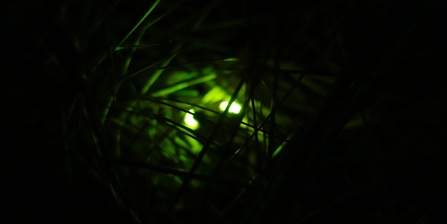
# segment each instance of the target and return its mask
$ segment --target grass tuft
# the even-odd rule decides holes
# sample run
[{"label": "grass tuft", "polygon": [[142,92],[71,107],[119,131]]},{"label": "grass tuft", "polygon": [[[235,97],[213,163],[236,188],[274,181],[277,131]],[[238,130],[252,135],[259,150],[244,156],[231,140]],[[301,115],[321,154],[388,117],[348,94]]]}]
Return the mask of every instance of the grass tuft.
[{"label": "grass tuft", "polygon": [[[293,6],[285,1],[238,2],[214,0],[205,3],[198,1],[81,1],[62,1],[57,6],[40,0],[24,8],[18,3],[8,3],[3,17],[12,23],[5,25],[2,41],[10,57],[5,62],[2,95],[11,97],[1,108],[12,108],[2,121],[6,127],[6,143],[17,145],[22,163],[8,166],[27,178],[19,183],[37,186],[13,191],[26,202],[24,213],[33,208],[46,220],[69,222],[100,221],[110,223],[278,223],[335,222],[425,222],[443,216],[426,208],[446,206],[435,170],[429,178],[421,167],[442,170],[444,109],[438,105],[447,94],[444,89],[429,88],[443,82],[442,78],[424,78],[415,74],[437,66],[434,61],[421,60],[438,49],[417,42],[430,41],[431,31],[424,35],[418,32],[433,20],[432,2],[420,7],[410,3],[404,6],[394,2],[370,5],[342,1],[337,3],[322,1]],[[410,92],[412,87],[425,91],[422,98]],[[65,211],[51,217],[50,211],[59,206]],[[403,174],[410,167],[416,179]],[[4,178],[12,183],[14,174]],[[4,201],[19,201],[6,196]]]}]

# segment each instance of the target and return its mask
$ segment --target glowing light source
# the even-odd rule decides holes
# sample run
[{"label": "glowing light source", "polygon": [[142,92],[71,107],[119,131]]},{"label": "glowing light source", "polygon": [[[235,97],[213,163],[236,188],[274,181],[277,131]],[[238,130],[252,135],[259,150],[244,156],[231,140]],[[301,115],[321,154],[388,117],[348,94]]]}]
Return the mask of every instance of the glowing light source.
[{"label": "glowing light source", "polygon": [[193,114],[195,113],[194,109],[190,109],[189,112],[191,113],[187,113],[185,116],[184,121],[188,127],[189,127],[194,130],[198,128],[199,126],[199,125],[198,121],[194,119],[194,115]]},{"label": "glowing light source", "polygon": [[[234,102],[233,102],[230,107],[228,112],[232,113],[237,114],[241,111],[241,106],[238,104]],[[225,110],[228,105],[229,102],[227,101],[225,101],[220,104],[220,108],[223,112]]]}]

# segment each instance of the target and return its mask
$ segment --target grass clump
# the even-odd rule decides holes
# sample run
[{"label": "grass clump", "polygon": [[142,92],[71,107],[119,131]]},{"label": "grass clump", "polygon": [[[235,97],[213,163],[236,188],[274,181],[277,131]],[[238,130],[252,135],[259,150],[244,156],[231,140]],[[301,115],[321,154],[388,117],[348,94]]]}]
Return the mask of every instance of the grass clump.
[{"label": "grass clump", "polygon": [[[405,7],[418,13],[414,18],[394,18],[394,23],[387,23],[394,13],[404,13],[393,3],[368,6],[357,3],[320,2],[292,7],[283,2],[179,1],[155,1],[122,2],[65,1],[55,5],[40,1],[24,5],[10,3],[3,17],[14,21],[5,27],[4,43],[21,43],[7,46],[7,52],[14,56],[5,61],[12,75],[3,76],[3,91],[14,99],[2,105],[12,108],[8,113],[6,145],[15,144],[21,153],[11,156],[23,162],[8,166],[26,177],[18,182],[36,187],[12,190],[26,201],[24,208],[13,196],[8,200],[16,202],[10,208],[19,208],[43,218],[75,222],[90,220],[123,223],[198,223],[294,223],[329,220],[346,221],[386,221],[425,220],[439,215],[422,210],[425,205],[441,204],[429,191],[441,192],[435,179],[424,178],[425,185],[412,184],[411,179],[390,168],[401,166],[407,168],[412,164],[425,165],[431,162],[433,169],[441,169],[439,160],[433,161],[433,157],[442,158],[440,136],[420,132],[427,129],[440,130],[432,121],[443,116],[427,109],[438,103],[434,95],[446,96],[444,91],[434,89],[419,98],[409,95],[408,85],[428,89],[434,82],[418,82],[404,75],[420,69],[419,65],[403,66],[425,56],[422,50],[430,47],[410,46],[411,41],[427,38],[414,33],[431,19],[426,13],[430,8],[416,10],[411,3]],[[423,141],[434,142],[430,150],[421,151]],[[414,168],[417,178],[423,179],[423,170]],[[404,56],[405,51],[418,53],[413,57]],[[428,197],[415,196],[417,191],[425,192]],[[36,112],[22,117],[23,110]],[[435,64],[421,60],[420,66]],[[15,182],[15,174],[5,178]],[[48,212],[57,207],[64,212]],[[382,27],[390,32],[380,34]]]}]

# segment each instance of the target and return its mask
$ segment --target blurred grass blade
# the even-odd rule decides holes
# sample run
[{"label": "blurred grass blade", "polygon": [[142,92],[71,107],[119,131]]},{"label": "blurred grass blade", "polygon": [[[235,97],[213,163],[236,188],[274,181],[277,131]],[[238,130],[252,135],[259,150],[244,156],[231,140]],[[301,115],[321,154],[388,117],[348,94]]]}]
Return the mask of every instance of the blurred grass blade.
[{"label": "blurred grass blade", "polygon": [[217,77],[216,74],[210,74],[212,75],[208,75],[195,78],[190,80],[186,80],[182,82],[176,84],[172,86],[158,91],[150,95],[154,96],[152,97],[157,97],[166,96],[172,93],[176,92],[180,90],[185,89],[194,85],[212,80],[216,78]]},{"label": "blurred grass blade", "polygon": [[[163,73],[164,69],[158,69],[151,75],[149,79],[141,90],[140,93],[144,96],[147,92],[159,77],[162,73]],[[168,66],[178,53],[182,45],[177,45],[174,49],[172,55],[167,59],[164,62],[161,66],[162,68]]]},{"label": "blurred grass blade", "polygon": [[144,21],[160,2],[160,0],[156,0],[149,10],[146,13],[140,20],[131,30],[123,39],[116,47],[114,50],[114,51],[118,51],[117,50],[127,39],[141,24]]}]

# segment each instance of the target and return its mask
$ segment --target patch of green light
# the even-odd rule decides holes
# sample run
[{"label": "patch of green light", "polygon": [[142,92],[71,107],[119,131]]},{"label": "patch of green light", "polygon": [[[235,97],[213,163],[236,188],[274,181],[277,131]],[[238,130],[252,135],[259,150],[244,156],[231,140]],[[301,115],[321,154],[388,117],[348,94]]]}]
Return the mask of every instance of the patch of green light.
[{"label": "patch of green light", "polygon": [[179,146],[185,149],[189,148],[189,147],[188,143],[181,138],[177,136],[174,137],[174,142]]},{"label": "patch of green light", "polygon": [[194,130],[196,130],[199,126],[199,125],[198,121],[194,119],[194,115],[192,115],[196,112],[192,109],[189,110],[190,113],[187,113],[185,116],[184,121],[188,127]]},{"label": "patch of green light", "polygon": [[283,142],[282,143],[274,152],[272,156],[273,156],[273,158],[277,156],[282,150],[285,147],[287,143],[291,141],[291,140],[294,135],[295,134],[290,134],[287,138],[287,140]]},{"label": "patch of green light", "polygon": [[[193,138],[189,136],[186,136],[186,139],[190,145],[190,151],[195,154],[199,153],[202,149],[203,148],[203,144],[200,143],[200,142]],[[204,162],[208,162],[205,160],[206,158],[205,156],[204,158]]]},{"label": "patch of green light", "polygon": [[361,127],[362,125],[363,127],[363,120],[360,118],[356,118],[358,119],[354,119],[348,122],[343,128],[343,130],[349,130]]},{"label": "patch of green light", "polygon": [[167,85],[173,85],[177,83],[184,82],[190,79],[192,79],[198,77],[198,73],[194,71],[190,72],[177,71],[172,73],[167,81]]},{"label": "patch of green light", "polygon": [[223,60],[226,62],[240,61],[239,60],[238,58],[237,58],[228,58]]},{"label": "patch of green light", "polygon": [[174,176],[174,181],[178,184],[180,184],[184,181],[178,176]]},{"label": "patch of green light", "polygon": [[222,88],[218,86],[214,86],[208,93],[203,96],[202,101],[204,104],[209,104],[216,103],[219,101],[229,98],[227,92]]},{"label": "patch of green light", "polygon": [[[241,109],[241,106],[238,104],[234,102],[233,102],[230,107],[228,111],[229,112],[235,114],[236,114],[240,113]],[[226,111],[225,110],[227,107],[229,102],[227,101],[225,101],[221,103],[220,106],[219,106],[222,111]]]},{"label": "patch of green light", "polygon": [[166,96],[170,94],[187,88],[192,86],[215,79],[217,76],[215,73],[211,73],[211,74],[194,78],[192,79],[184,80],[181,82],[175,84],[166,88],[160,90],[152,94],[153,97],[157,97]]}]

